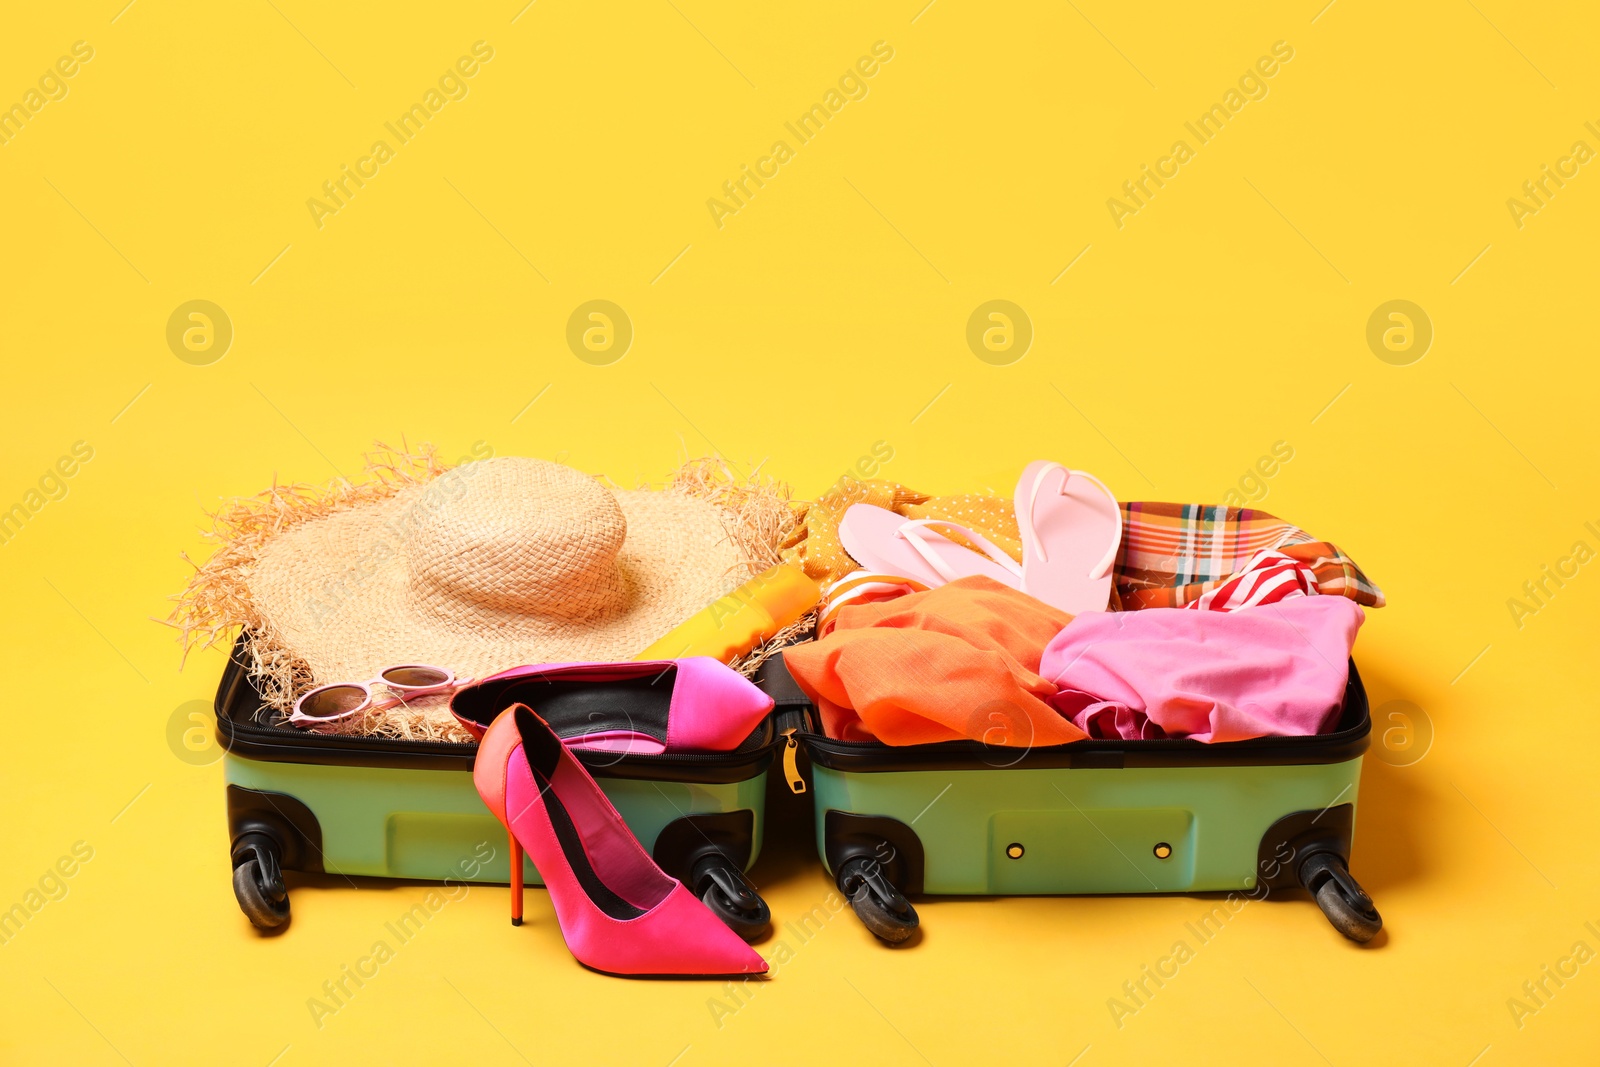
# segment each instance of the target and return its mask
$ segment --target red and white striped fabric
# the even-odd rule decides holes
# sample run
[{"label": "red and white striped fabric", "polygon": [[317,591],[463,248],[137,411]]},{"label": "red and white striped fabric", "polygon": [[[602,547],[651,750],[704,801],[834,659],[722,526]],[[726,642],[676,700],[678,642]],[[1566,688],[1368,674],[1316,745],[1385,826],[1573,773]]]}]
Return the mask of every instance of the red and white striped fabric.
[{"label": "red and white striped fabric", "polygon": [[863,568],[852,571],[833,582],[822,585],[822,598],[823,608],[817,623],[816,636],[820,639],[833,630],[840,608],[850,604],[863,604],[896,598],[910,593],[927,591],[929,587],[915,580],[891,575],[871,572]]},{"label": "red and white striped fabric", "polygon": [[1315,574],[1310,566],[1275,549],[1266,549],[1256,554],[1238,574],[1184,606],[1200,610],[1225,611],[1277,602],[1288,598],[1318,593]]}]

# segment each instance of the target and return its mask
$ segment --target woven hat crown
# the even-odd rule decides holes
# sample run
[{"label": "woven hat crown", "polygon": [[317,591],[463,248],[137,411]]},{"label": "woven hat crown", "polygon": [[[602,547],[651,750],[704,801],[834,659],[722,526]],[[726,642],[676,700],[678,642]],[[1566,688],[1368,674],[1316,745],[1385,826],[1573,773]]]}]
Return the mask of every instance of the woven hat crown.
[{"label": "woven hat crown", "polygon": [[617,562],[627,535],[627,522],[615,496],[594,478],[561,464],[524,457],[498,457],[482,460],[449,473],[460,477],[460,487],[416,522],[406,534],[405,552],[411,589],[423,607],[442,616],[457,616],[463,604],[501,612],[563,620],[595,619],[615,613],[628,602],[628,583]]}]

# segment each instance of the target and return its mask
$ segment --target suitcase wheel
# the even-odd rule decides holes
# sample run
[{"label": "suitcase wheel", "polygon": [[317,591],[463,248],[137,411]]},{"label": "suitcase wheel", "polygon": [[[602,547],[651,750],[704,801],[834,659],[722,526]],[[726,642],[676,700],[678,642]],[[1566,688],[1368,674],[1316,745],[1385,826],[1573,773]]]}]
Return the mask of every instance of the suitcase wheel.
[{"label": "suitcase wheel", "polygon": [[881,865],[871,856],[858,856],[843,862],[837,877],[837,885],[847,898],[857,916],[876,937],[890,944],[900,944],[909,939],[919,926],[919,918],[913,906],[883,874]]},{"label": "suitcase wheel", "polygon": [[1382,920],[1372,900],[1350,873],[1343,858],[1336,853],[1318,852],[1310,856],[1302,863],[1299,874],[1303,886],[1312,893],[1316,902],[1332,925],[1344,936],[1359,943],[1369,942],[1382,929]]},{"label": "suitcase wheel", "polygon": [[689,881],[694,891],[718,918],[747,941],[756,939],[769,927],[771,918],[769,907],[739,870],[721,853],[710,853],[699,860]]},{"label": "suitcase wheel", "polygon": [[290,906],[286,887],[283,881],[276,849],[270,842],[259,838],[242,842],[234,857],[233,887],[240,908],[253,925],[264,930],[277,928],[287,922],[290,916]]}]

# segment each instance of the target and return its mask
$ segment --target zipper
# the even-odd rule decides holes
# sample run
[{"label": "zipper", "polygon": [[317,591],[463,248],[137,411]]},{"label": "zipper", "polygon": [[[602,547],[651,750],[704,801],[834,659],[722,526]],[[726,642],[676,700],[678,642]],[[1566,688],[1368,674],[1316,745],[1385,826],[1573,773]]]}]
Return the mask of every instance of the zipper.
[{"label": "zipper", "polygon": [[788,786],[792,794],[805,794],[808,790],[804,777],[800,772],[798,764],[800,741],[796,734],[806,733],[809,737],[810,720],[809,707],[805,705],[780,706],[774,715],[774,729],[783,740],[782,766]]},{"label": "zipper", "polygon": [[799,743],[795,737],[796,727],[784,731],[785,745],[782,761],[783,768],[791,794],[803,794],[807,792],[806,782],[800,774],[798,767],[798,755]]}]

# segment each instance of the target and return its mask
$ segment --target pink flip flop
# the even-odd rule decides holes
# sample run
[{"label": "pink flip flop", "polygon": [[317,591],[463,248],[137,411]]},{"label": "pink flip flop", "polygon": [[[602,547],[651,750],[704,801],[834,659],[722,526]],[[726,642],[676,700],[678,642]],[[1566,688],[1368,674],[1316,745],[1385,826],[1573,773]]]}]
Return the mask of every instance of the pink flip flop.
[{"label": "pink flip flop", "polygon": [[1025,468],[1015,491],[1015,507],[1023,544],[1020,590],[1059,609],[1074,614],[1108,609],[1113,579],[1112,569],[1122,541],[1122,511],[1112,492],[1093,475],[1049,461],[1036,461]]},{"label": "pink flip flop", "polygon": [[[869,571],[911,579],[931,587],[975,575],[985,575],[1011,588],[1020,588],[1023,576],[1022,569],[999,546],[958,524],[936,519],[908,519],[887,509],[867,504],[855,504],[847,509],[839,524],[839,539],[850,556]],[[936,532],[936,528],[949,530],[983,549],[976,552]]]}]

